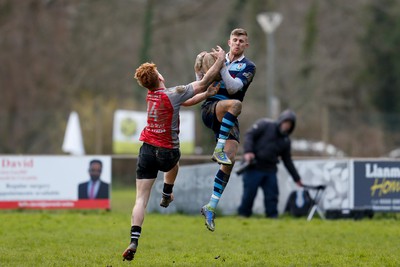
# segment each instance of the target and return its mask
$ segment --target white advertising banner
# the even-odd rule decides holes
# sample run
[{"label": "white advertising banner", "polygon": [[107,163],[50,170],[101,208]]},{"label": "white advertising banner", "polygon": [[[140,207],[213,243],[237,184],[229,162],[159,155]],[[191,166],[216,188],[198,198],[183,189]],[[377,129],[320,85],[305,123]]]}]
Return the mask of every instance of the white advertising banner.
[{"label": "white advertising banner", "polygon": [[[54,208],[59,209],[72,208],[92,209],[90,208],[110,209],[111,171],[111,157],[107,156],[38,156],[8,156],[2,155],[0,158],[0,209],[17,209],[24,208],[31,209]],[[100,174],[100,180],[94,188],[93,194],[90,199],[86,193],[89,189],[84,189],[89,184],[90,176],[89,170],[91,160],[98,160],[102,165],[102,170]],[[86,194],[79,193],[79,189]]]},{"label": "white advertising banner", "polygon": [[[117,110],[114,115],[113,136],[113,152],[117,154],[137,154],[142,143],[139,139],[141,132],[147,124],[147,113],[143,112],[126,110]],[[193,111],[184,111],[180,110],[180,132],[179,136],[180,142],[180,149],[182,154],[192,154],[194,151],[195,127],[195,116]]]},{"label": "white advertising banner", "polygon": [[[163,184],[162,172],[159,172],[148,206],[148,211],[153,212],[165,213],[182,212],[192,214],[198,214],[201,207],[209,201],[213,188],[215,174],[219,168],[219,165],[215,163],[207,163],[180,167],[174,188],[174,200],[167,209],[160,207],[159,204],[162,192]],[[346,209],[350,208],[351,176],[349,165],[349,160],[327,160],[297,160],[294,162],[304,184],[316,186],[321,184],[326,186],[320,206],[324,209]],[[222,214],[227,215],[237,214],[237,210],[241,202],[243,191],[243,187],[242,176],[235,174],[238,168],[240,163],[234,165],[228,184],[223,194],[219,203],[218,208]],[[280,214],[284,213],[290,192],[301,189],[294,182],[282,163],[278,164],[278,178],[279,194],[278,211]],[[253,213],[258,214],[265,214],[264,197],[261,189],[259,189],[253,205]],[[314,196],[315,192],[310,190],[310,194]]]}]

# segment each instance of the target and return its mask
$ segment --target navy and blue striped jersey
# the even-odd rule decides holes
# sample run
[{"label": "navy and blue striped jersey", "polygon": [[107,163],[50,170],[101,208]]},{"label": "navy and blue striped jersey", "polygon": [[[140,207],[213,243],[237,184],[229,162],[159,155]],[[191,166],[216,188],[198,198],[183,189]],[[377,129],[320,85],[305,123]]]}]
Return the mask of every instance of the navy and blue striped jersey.
[{"label": "navy and blue striped jersey", "polygon": [[226,89],[225,85],[223,81],[221,81],[221,85],[219,90],[217,94],[207,99],[206,102],[209,101],[221,100],[230,99],[235,99],[243,101],[246,92],[249,86],[252,81],[256,71],[256,67],[254,63],[246,58],[247,57],[242,56],[241,58],[237,60],[230,63],[226,61],[230,75],[234,78],[238,78],[243,82],[243,87],[239,91],[234,94],[230,95]]}]

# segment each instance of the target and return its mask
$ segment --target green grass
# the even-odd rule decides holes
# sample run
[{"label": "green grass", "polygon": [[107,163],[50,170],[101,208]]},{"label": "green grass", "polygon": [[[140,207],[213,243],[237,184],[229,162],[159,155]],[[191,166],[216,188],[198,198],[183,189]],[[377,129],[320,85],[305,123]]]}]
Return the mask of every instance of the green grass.
[{"label": "green grass", "polygon": [[399,222],[396,216],[381,216],[377,218],[360,220],[326,220],[314,219],[308,223],[305,218],[296,219],[284,216],[278,220],[272,220],[259,217],[245,219],[234,216],[216,217],[216,231],[212,233],[205,229],[202,216],[198,216],[150,214],[146,216],[137,254],[133,262],[123,262],[121,255],[129,242],[130,219],[134,196],[133,190],[114,190],[112,197],[112,211],[0,211],[0,234],[1,238],[0,253],[0,266],[400,266]]}]

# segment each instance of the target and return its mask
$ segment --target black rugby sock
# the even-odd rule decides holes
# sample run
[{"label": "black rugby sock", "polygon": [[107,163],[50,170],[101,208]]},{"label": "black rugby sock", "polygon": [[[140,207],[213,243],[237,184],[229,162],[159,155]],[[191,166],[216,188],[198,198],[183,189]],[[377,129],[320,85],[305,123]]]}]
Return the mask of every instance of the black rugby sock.
[{"label": "black rugby sock", "polygon": [[141,232],[142,228],[139,226],[132,226],[131,229],[131,243],[136,243],[134,244],[138,245],[138,240],[141,234]]}]

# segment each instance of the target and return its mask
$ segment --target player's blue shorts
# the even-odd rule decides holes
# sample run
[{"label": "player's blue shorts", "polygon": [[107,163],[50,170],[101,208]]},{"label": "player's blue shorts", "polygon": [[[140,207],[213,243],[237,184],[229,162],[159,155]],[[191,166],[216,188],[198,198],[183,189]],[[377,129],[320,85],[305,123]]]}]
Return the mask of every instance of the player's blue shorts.
[{"label": "player's blue shorts", "polygon": [[179,149],[170,149],[157,147],[150,145],[144,142],[140,149],[139,155],[137,163],[137,170],[136,168],[137,179],[149,179],[156,178],[159,171],[167,172],[171,170],[178,162],[180,158],[181,154]]},{"label": "player's blue shorts", "polygon": [[[206,127],[210,128],[214,132],[216,140],[218,139],[221,124],[218,120],[215,112],[218,101],[207,101],[202,104],[201,108],[202,120]],[[230,133],[228,137],[228,139],[235,140],[239,142],[240,140],[240,136],[239,123],[237,119],[235,121],[235,125],[231,128]]]}]

